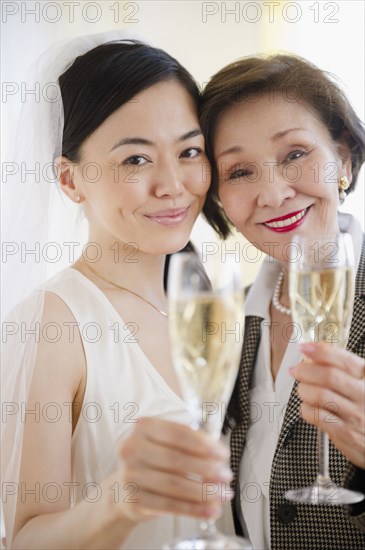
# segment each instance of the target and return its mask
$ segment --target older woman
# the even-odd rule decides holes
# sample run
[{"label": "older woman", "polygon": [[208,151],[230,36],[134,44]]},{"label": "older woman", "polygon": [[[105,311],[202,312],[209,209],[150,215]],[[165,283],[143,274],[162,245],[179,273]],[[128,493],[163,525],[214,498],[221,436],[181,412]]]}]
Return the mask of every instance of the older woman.
[{"label": "older woman", "polygon": [[[365,135],[363,126],[343,94],[326,74],[305,60],[288,55],[279,55],[268,58],[253,57],[240,60],[224,68],[214,76],[205,89],[201,118],[208,154],[213,166],[213,181],[205,207],[205,213],[212,226],[225,238],[233,226],[268,256],[247,297],[245,338],[240,374],[228,412],[228,426],[231,431],[232,466],[236,493],[234,516],[237,533],[247,532],[255,548],[321,548],[365,548],[365,503],[355,504],[349,512],[340,506],[295,504],[285,500],[284,493],[288,489],[310,485],[316,475],[316,426],[328,433],[331,440],[329,466],[333,482],[358,487],[365,482],[365,391],[364,382],[365,332],[363,326],[365,307],[365,245],[359,223],[351,215],[338,215],[338,208],[345,191],[353,191],[365,153]],[[288,290],[288,260],[285,252],[293,234],[316,238],[344,230],[352,234],[357,264],[356,292],[352,324],[347,350],[334,349],[324,344],[300,346],[290,339],[291,319]],[[331,401],[338,406],[329,424],[326,406]],[[313,414],[313,403],[318,403],[318,414]],[[300,350],[307,359],[300,363]]]}]

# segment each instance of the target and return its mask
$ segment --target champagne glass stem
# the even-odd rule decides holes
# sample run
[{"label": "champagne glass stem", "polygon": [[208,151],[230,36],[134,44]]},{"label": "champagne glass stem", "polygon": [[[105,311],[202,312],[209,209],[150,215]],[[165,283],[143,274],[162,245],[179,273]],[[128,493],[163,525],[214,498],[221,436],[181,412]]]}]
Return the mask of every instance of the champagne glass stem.
[{"label": "champagne glass stem", "polygon": [[[319,486],[320,485],[328,484],[330,482],[329,471],[329,443],[328,434],[324,432],[318,428],[317,433],[317,444],[318,466],[317,482]],[[316,327],[318,331],[318,323],[315,323],[310,329],[310,334],[309,341],[312,343],[318,341],[318,335],[316,335]],[[308,357],[306,360],[308,361]]]},{"label": "champagne glass stem", "polygon": [[318,484],[322,485],[330,482],[329,471],[329,441],[328,434],[319,429],[317,435],[318,453],[318,464],[319,466],[317,480]]},{"label": "champagne glass stem", "polygon": [[201,533],[212,539],[213,539],[217,536],[218,530],[217,532],[216,521],[215,519],[211,519],[204,521],[200,522],[200,525],[199,525]]},{"label": "champagne glass stem", "polygon": [[[212,437],[213,439],[218,440],[220,436],[220,424],[214,421],[215,415],[210,415],[204,414],[204,404],[202,404],[201,414],[201,418],[196,420],[200,429]],[[200,522],[199,526],[201,534],[212,540],[216,538],[218,534],[218,531],[216,525],[216,519],[208,519]]]}]

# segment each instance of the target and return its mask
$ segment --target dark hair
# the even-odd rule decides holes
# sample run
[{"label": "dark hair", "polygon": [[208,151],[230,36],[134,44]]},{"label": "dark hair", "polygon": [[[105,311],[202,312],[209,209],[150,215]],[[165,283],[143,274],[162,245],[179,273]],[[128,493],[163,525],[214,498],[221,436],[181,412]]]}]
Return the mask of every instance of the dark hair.
[{"label": "dark hair", "polygon": [[180,83],[191,96],[198,109],[200,104],[200,91],[195,81],[189,73],[179,62],[164,51],[134,40],[124,41],[120,40],[103,44],[76,58],[72,65],[59,77],[59,81],[64,109],[64,125],[62,149],[62,154],[72,161],[77,162],[80,156],[80,148],[87,137],[91,135],[103,122],[108,117],[121,106],[132,99],[135,95],[157,83],[167,80],[175,80]]},{"label": "dark hair", "polygon": [[351,152],[352,166],[352,182],[348,192],[354,190],[359,171],[365,159],[365,132],[363,124],[354,111],[345,95],[334,81],[334,77],[323,71],[306,60],[293,55],[280,54],[267,57],[247,57],[230,64],[221,70],[210,80],[203,93],[201,112],[201,124],[206,141],[207,154],[212,166],[212,181],[203,210],[205,216],[214,229],[224,238],[228,236],[231,224],[225,215],[219,200],[218,193],[217,168],[214,163],[213,142],[217,121],[224,111],[232,105],[246,101],[256,101],[265,94],[279,91],[286,100],[291,102],[300,101],[308,105],[317,115],[327,128],[335,142],[345,137]]}]

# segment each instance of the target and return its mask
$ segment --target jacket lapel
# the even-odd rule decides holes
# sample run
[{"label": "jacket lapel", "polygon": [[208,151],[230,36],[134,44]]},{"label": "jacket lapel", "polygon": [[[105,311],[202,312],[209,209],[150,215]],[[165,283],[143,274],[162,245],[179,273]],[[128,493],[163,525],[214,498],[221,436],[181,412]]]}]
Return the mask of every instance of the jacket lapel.
[{"label": "jacket lapel", "polygon": [[250,416],[249,391],[252,371],[254,367],[261,334],[260,329],[262,318],[248,315],[245,319],[245,327],[243,349],[241,359],[239,374],[239,394],[240,422],[233,428],[231,436],[231,468],[234,476],[232,486],[234,489],[239,475],[239,468],[245,441],[246,435],[249,425]]},{"label": "jacket lapel", "polygon": [[347,348],[351,351],[355,351],[359,339],[364,336],[365,308],[365,238],[364,236],[359,266],[357,272],[355,284],[355,295],[353,315]]}]

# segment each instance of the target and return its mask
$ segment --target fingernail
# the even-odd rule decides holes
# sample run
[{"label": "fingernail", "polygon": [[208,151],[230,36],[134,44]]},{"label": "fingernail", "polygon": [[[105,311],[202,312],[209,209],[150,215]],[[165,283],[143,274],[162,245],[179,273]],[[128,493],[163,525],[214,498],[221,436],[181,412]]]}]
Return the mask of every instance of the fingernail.
[{"label": "fingernail", "polygon": [[224,481],[231,481],[231,480],[233,477],[233,475],[231,471],[228,467],[225,466],[220,468],[217,471],[217,476],[219,480]]},{"label": "fingernail", "polygon": [[289,372],[291,375],[292,376],[295,378],[295,376],[296,368],[294,367],[290,367],[289,370]]},{"label": "fingernail", "polygon": [[212,448],[212,455],[217,456],[215,457],[221,458],[228,459],[230,454],[228,448],[224,446],[217,446]]},{"label": "fingernail", "polygon": [[313,344],[309,343],[302,343],[304,344],[300,344],[300,350],[305,353],[307,353],[309,354],[314,352],[315,351],[315,347]]},{"label": "fingernail", "polygon": [[207,509],[205,515],[210,518],[218,518],[221,516],[222,512],[222,511],[221,507],[211,507]]}]

